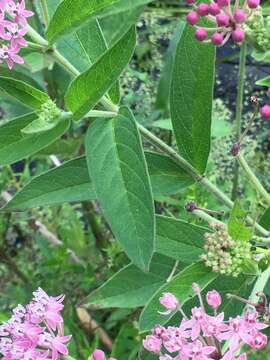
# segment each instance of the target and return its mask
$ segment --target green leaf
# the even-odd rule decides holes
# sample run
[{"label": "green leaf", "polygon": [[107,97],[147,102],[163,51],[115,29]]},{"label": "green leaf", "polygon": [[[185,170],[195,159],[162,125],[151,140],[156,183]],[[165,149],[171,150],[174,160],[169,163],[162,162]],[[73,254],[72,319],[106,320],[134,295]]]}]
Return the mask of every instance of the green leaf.
[{"label": "green leaf", "polygon": [[268,76],[264,78],[257,81],[256,80],[256,85],[263,86],[265,86],[270,87],[270,76]]},{"label": "green leaf", "polygon": [[199,171],[203,173],[206,168],[210,149],[211,131],[212,103],[214,79],[215,51],[213,45],[199,42],[194,37],[194,30],[190,25],[186,25],[178,44],[174,63],[173,74],[170,97],[171,117],[178,148],[181,155]]},{"label": "green leaf", "polygon": [[158,313],[158,311],[165,311],[159,303],[159,299],[164,292],[170,292],[174,294],[180,302],[182,306],[194,297],[194,292],[192,289],[192,284],[196,281],[202,290],[218,276],[214,273],[210,270],[212,269],[207,268],[201,263],[196,263],[186,268],[175,276],[170,282],[159,289],[153,296],[146,305],[141,314],[139,322],[139,327],[141,332],[149,331],[152,327],[158,324],[164,325],[173,317],[174,313],[169,316],[165,316]]},{"label": "green leaf", "polygon": [[111,48],[88,70],[76,78],[71,84],[66,94],[65,99],[66,104],[69,110],[74,113],[74,118],[78,120],[88,113],[110,88],[116,81],[130,60],[134,50],[136,42],[136,32],[133,26],[115,45]]},{"label": "green leaf", "polygon": [[207,232],[206,228],[187,223],[185,221],[167,217],[157,216],[156,219],[157,230],[156,239],[156,252],[170,257],[181,262],[187,263],[191,263],[195,261],[199,260],[199,256],[203,253],[204,237],[205,232]]},{"label": "green leaf", "polygon": [[32,155],[39,151],[53,142],[68,130],[71,121],[67,119],[61,122],[53,129],[42,133],[24,136],[22,133],[22,129],[23,129],[37,118],[37,116],[34,112],[26,115],[16,118],[1,126],[0,127],[0,165],[8,165]]},{"label": "green leaf", "polygon": [[265,229],[270,231],[270,208],[268,208],[263,215],[260,220],[260,225],[264,227]]},{"label": "green leaf", "polygon": [[128,0],[76,0],[76,3],[72,0],[63,0],[57,8],[50,22],[46,35],[50,43],[54,42],[59,36],[70,33],[85,24],[85,21],[89,21],[96,17],[104,17],[110,15],[115,14],[129,10],[151,2],[151,0],[135,0],[137,1]]},{"label": "green leaf", "polygon": [[121,109],[121,114],[111,120],[99,119],[89,128],[86,140],[86,152],[89,171],[99,200],[105,216],[112,228],[113,233],[120,242],[133,263],[144,270],[147,270],[154,250],[155,225],[153,201],[150,181],[139,133],[134,119],[123,109]]},{"label": "green leaf", "polygon": [[89,200],[96,198],[95,192],[89,178],[85,157],[81,157],[70,161],[58,167],[31,179],[29,183],[25,185],[23,189],[16,194],[3,208],[4,211],[17,210],[21,210],[59,203]]},{"label": "green leaf", "polygon": [[246,223],[247,211],[243,210],[239,202],[237,201],[236,201],[230,215],[230,219],[228,225],[228,231],[230,236],[235,240],[242,240],[246,241],[250,240],[253,234],[253,233],[252,229],[247,226]]},{"label": "green leaf", "polygon": [[103,285],[93,292],[84,300],[83,305],[92,308],[110,308],[114,307],[121,308],[134,308],[145,305],[151,296],[163,285],[170,274],[174,263],[172,259],[159,255],[154,255],[153,259],[152,259],[150,268],[147,274],[132,264],[125,267],[118,272]]},{"label": "green leaf", "polygon": [[34,109],[40,109],[41,105],[45,103],[45,102],[49,100],[49,96],[45,93],[22,81],[9,77],[0,76],[0,88],[6,92],[9,95],[15,98],[19,101],[24,105]]},{"label": "green leaf", "polygon": [[26,135],[35,134],[42,132],[45,132],[52,129],[57,126],[57,125],[60,121],[60,117],[56,118],[55,117],[54,121],[48,121],[47,119],[43,118],[38,118],[36,119],[21,130],[22,133]]},{"label": "green leaf", "polygon": [[168,112],[169,110],[169,96],[172,78],[173,63],[177,47],[179,39],[181,36],[185,26],[185,21],[180,21],[177,26],[171,40],[170,45],[166,53],[163,70],[162,70],[159,82],[157,95],[156,102],[156,108]]},{"label": "green leaf", "polygon": [[155,196],[170,194],[174,194],[186,188],[194,183],[194,180],[184,171],[168,157],[157,153],[150,152],[146,152],[146,158],[148,165],[149,172],[151,176],[151,182],[153,190]]}]

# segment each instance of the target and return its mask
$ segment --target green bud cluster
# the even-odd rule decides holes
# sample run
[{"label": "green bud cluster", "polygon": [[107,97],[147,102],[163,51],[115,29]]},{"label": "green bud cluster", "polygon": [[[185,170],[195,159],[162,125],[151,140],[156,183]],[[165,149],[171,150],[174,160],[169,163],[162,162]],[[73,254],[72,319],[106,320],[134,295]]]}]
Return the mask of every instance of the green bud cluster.
[{"label": "green bud cluster", "polygon": [[40,120],[43,120],[49,123],[57,123],[61,115],[61,111],[57,106],[54,101],[53,101],[50,99],[43,104],[42,103],[41,109],[38,116]]},{"label": "green bud cluster", "polygon": [[205,239],[205,243],[204,248],[205,252],[200,258],[205,262],[206,266],[211,267],[213,271],[222,274],[237,277],[241,272],[244,261],[252,258],[251,247],[248,241],[244,241],[236,240],[232,239],[228,233],[227,229],[224,225],[215,223],[210,225],[213,228],[214,232],[210,233],[205,233],[204,237]]},{"label": "green bud cluster", "polygon": [[245,30],[248,36],[251,40],[255,48],[256,48],[261,51],[270,51],[270,16],[263,16],[262,13],[262,9],[260,8],[259,7],[249,19],[245,25]]}]

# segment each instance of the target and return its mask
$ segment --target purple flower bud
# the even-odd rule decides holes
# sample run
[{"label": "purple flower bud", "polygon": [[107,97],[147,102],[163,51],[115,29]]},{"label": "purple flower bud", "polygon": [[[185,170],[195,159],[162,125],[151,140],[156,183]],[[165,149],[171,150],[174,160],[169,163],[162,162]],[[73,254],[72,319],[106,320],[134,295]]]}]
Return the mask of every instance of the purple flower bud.
[{"label": "purple flower bud", "polygon": [[162,297],[159,300],[160,304],[164,306],[167,310],[176,310],[179,305],[179,303],[175,296],[171,293],[167,292],[168,293],[163,293]]},{"label": "purple flower bud", "polygon": [[260,0],[247,0],[247,4],[250,9],[256,9],[260,4]]},{"label": "purple flower bud", "polygon": [[240,143],[236,143],[232,146],[231,151],[231,155],[233,156],[237,156],[239,152],[241,147]]},{"label": "purple flower bud", "polygon": [[234,19],[236,23],[240,24],[245,22],[247,18],[247,15],[244,10],[240,9],[236,9],[234,13]]},{"label": "purple flower bud", "polygon": [[198,6],[197,11],[200,16],[205,16],[209,14],[209,5],[205,3],[200,3]]},{"label": "purple flower bud", "polygon": [[218,32],[216,32],[212,35],[211,39],[212,43],[217,46],[222,44],[224,39],[223,34]]},{"label": "purple flower bud", "polygon": [[217,309],[221,304],[222,300],[220,295],[216,290],[212,290],[212,291],[207,292],[206,298],[207,302],[213,309]]},{"label": "purple flower bud", "polygon": [[218,25],[219,26],[223,27],[223,26],[227,27],[230,23],[230,17],[226,14],[225,13],[221,13],[216,16],[216,21]]},{"label": "purple flower bud", "polygon": [[194,25],[198,22],[200,17],[199,16],[197,12],[193,11],[192,11],[188,13],[186,17],[187,22],[192,25]]},{"label": "purple flower bud", "polygon": [[99,349],[97,349],[92,353],[91,358],[91,360],[106,360],[106,359],[105,355],[103,351]]},{"label": "purple flower bud", "polygon": [[186,211],[191,212],[192,212],[198,208],[196,204],[197,203],[191,202],[189,202],[185,207]]},{"label": "purple flower bud", "polygon": [[260,110],[260,112],[261,116],[265,119],[270,119],[270,105],[264,105]]},{"label": "purple flower bud", "polygon": [[220,12],[221,11],[219,5],[216,3],[211,3],[209,6],[209,13],[214,16],[218,15]]},{"label": "purple flower bud", "polygon": [[228,6],[229,4],[229,0],[217,0],[217,4],[221,7]]},{"label": "purple flower bud", "polygon": [[232,38],[236,43],[240,43],[244,41],[245,37],[245,31],[240,28],[235,29],[232,33]]},{"label": "purple flower bud", "polygon": [[208,35],[207,31],[203,28],[198,28],[195,33],[195,36],[197,40],[202,41],[206,40],[208,36]]}]

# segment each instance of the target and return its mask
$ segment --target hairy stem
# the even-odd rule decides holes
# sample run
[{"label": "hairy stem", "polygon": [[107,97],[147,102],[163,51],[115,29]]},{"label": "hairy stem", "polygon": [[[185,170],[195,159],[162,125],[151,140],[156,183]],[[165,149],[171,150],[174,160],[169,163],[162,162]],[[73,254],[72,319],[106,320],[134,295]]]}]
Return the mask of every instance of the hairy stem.
[{"label": "hairy stem", "polygon": [[[202,185],[211,193],[215,196],[224,204],[229,208],[233,208],[233,203],[226,194],[225,194],[220,190],[206,178],[199,173],[195,168],[182,157],[172,148],[165,143],[153,134],[142,125],[138,124],[138,127],[141,134],[157,148],[167,155],[177,164],[184,170],[194,178],[194,180],[198,182]],[[55,59],[58,62],[72,74],[77,77],[80,73],[67,59],[60,54],[57,50],[53,49],[51,54]],[[29,30],[28,34],[32,37],[32,39],[41,45],[48,47],[48,42],[37,33],[34,29],[29,26]],[[101,102],[108,111],[118,112],[118,107],[105,97],[103,97]],[[260,224],[255,223],[255,228],[264,236],[269,236],[269,232],[259,225]],[[247,219],[249,223],[253,225],[255,221],[249,217]]]},{"label": "hairy stem", "polygon": [[193,214],[199,218],[204,220],[210,224],[212,223],[216,223],[220,224],[225,225],[224,223],[213,217],[202,210],[198,209],[197,209],[193,211],[192,210],[192,215]]},{"label": "hairy stem", "polygon": [[46,0],[41,0],[41,4],[43,15],[45,27],[47,28],[49,24],[50,20],[48,9],[47,5]]},{"label": "hairy stem", "polygon": [[[241,135],[241,121],[243,110],[243,101],[244,91],[245,77],[246,61],[247,45],[245,41],[241,46],[239,64],[238,87],[236,106],[236,136],[237,142]],[[235,200],[237,197],[239,181],[239,164],[236,162],[234,166],[233,191],[232,189],[232,200]]]},{"label": "hairy stem", "polygon": [[238,154],[236,157],[237,160],[242,169],[244,170],[249,181],[253,186],[258,193],[259,194],[260,194],[267,204],[270,205],[270,196],[259,180],[253,172],[252,169],[251,169],[243,156],[244,155]]}]

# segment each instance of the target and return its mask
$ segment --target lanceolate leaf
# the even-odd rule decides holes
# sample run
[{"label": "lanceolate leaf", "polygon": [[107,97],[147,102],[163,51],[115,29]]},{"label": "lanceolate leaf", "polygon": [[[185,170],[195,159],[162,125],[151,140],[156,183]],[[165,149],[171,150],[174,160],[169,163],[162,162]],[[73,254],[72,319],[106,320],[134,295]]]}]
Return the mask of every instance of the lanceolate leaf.
[{"label": "lanceolate leaf", "polygon": [[23,135],[21,130],[37,118],[36,113],[32,113],[14,119],[5,124],[0,127],[0,165],[8,165],[25,158],[39,151],[53,142],[63,134],[66,132],[70,125],[70,120],[64,120],[51,130],[37,134],[31,135]]},{"label": "lanceolate leaf", "polygon": [[[56,168],[42,174],[34,178],[19,191],[7,205],[4,209],[11,210],[23,210],[36,207],[58,203],[72,202],[76,202],[96,199],[96,197],[90,177],[88,172],[86,159],[84,156],[72,160],[63,164]],[[174,163],[165,156],[153,153],[146,153],[146,158],[149,170],[151,182],[156,188],[158,183],[164,188],[165,194],[169,192],[172,193],[177,189],[182,188],[181,179],[182,174],[180,169],[179,178],[175,172]],[[75,150],[79,145],[76,141],[74,143],[64,140],[59,140],[49,147],[42,150],[39,154],[43,154],[47,155],[54,154],[73,154]],[[156,165],[157,167],[156,156],[158,157],[158,163],[160,167],[157,181],[157,174]],[[157,188],[157,193],[154,195],[159,195],[162,191]],[[180,245],[175,244],[178,251]],[[161,248],[159,253],[163,253],[163,248]],[[169,187],[167,188],[161,184],[165,184]],[[178,227],[175,231],[179,231]],[[188,251],[187,247],[184,251]],[[172,175],[174,179],[172,182]],[[181,255],[177,253],[176,256]]]},{"label": "lanceolate leaf", "polygon": [[32,179],[22,190],[15,195],[9,203],[7,203],[3,210],[22,210],[41,206],[67,202],[89,200],[97,198],[89,177],[85,157],[81,157],[70,161],[60,166]]},{"label": "lanceolate leaf", "polygon": [[270,208],[268,208],[263,215],[260,220],[260,225],[264,227],[265,229],[270,231]]},{"label": "lanceolate leaf", "polygon": [[154,248],[155,230],[155,225],[153,201],[150,182],[140,137],[135,120],[129,117],[120,114],[111,120],[101,119],[95,121],[88,131],[86,141],[86,146],[87,160],[90,174],[99,200],[105,216],[111,227],[113,232],[134,264],[144,270],[148,269]]},{"label": "lanceolate leaf", "polygon": [[63,0],[57,8],[52,18],[47,31],[47,37],[50,42],[54,42],[58,36],[70,33],[80,27],[84,25],[85,21],[89,21],[96,17],[103,17],[132,9],[151,2],[151,0],[138,0],[134,1],[130,0],[91,0],[93,1],[85,0]]},{"label": "lanceolate leaf", "polygon": [[15,98],[22,103],[22,104],[34,109],[40,109],[41,105],[46,102],[50,98],[47,94],[20,80],[17,80],[13,78],[0,76],[0,88],[6,92],[9,95]]},{"label": "lanceolate leaf", "polygon": [[109,308],[113,307],[124,308],[133,308],[145,305],[145,304],[154,293],[163,285],[170,274],[174,264],[173,260],[161,255],[155,255],[151,262],[149,273],[145,273],[135,266],[136,265],[131,264],[122,269],[111,278],[103,285],[88,296],[83,302],[84,306],[92,308]]},{"label": "lanceolate leaf", "polygon": [[87,112],[91,110],[101,98],[111,87],[116,81],[130,60],[134,50],[136,42],[136,32],[133,26],[115,45],[111,48],[88,70],[76,78],[71,84],[65,97],[66,104],[70,111],[74,113],[74,118],[78,120],[88,113]]},{"label": "lanceolate leaf", "polygon": [[211,269],[206,267],[201,263],[196,263],[186,268],[174,277],[170,282],[159,289],[153,296],[146,305],[140,316],[139,327],[142,332],[150,330],[154,325],[159,324],[163,325],[167,323],[174,314],[173,312],[170,316],[164,316],[159,314],[158,311],[164,311],[164,309],[159,303],[159,299],[164,292],[170,292],[174,294],[179,300],[182,306],[194,296],[194,292],[192,289],[192,285],[194,282],[198,283],[201,289],[205,288],[209,284],[217,277],[217,274],[213,273]]},{"label": "lanceolate leaf", "polygon": [[185,221],[167,217],[157,216],[156,218],[157,226],[156,251],[161,254],[168,256],[181,262],[187,263],[191,263],[199,260],[199,256],[203,253],[204,235],[208,230],[206,228],[190,224]]},{"label": "lanceolate leaf", "polygon": [[171,115],[173,127],[179,151],[181,155],[202,173],[205,171],[210,149],[210,138],[212,110],[212,102],[214,78],[214,68],[215,52],[214,47],[210,44],[201,43],[194,38],[194,30],[190,25],[186,25],[178,44],[175,57],[170,97]]},{"label": "lanceolate leaf", "polygon": [[256,83],[257,85],[270,87],[270,76],[268,76],[264,78],[257,81]]}]

